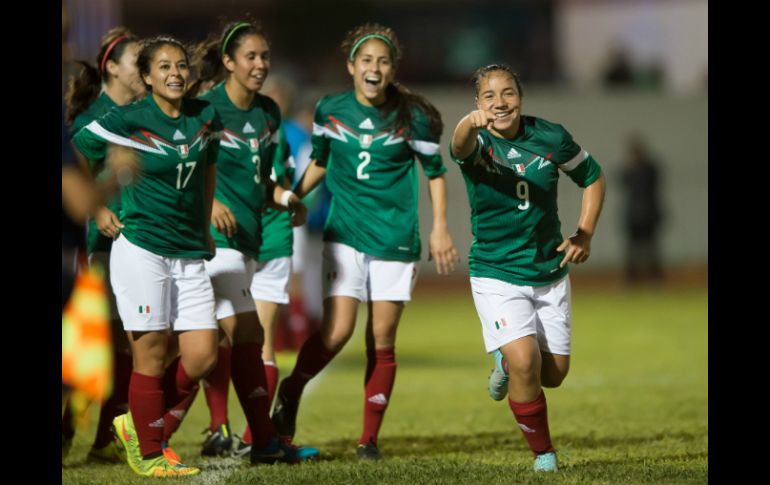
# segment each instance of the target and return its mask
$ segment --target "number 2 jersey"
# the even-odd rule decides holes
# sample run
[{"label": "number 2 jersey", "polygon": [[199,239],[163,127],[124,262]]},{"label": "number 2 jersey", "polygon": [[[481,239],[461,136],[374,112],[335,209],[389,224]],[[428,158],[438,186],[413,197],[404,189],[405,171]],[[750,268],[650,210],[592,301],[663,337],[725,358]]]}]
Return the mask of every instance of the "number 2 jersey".
[{"label": "number 2 jersey", "polygon": [[157,255],[175,258],[212,258],[213,254],[208,247],[209,216],[205,193],[207,172],[210,165],[216,162],[219,142],[211,133],[222,130],[219,118],[209,102],[184,98],[180,117],[172,118],[163,113],[150,94],[143,99],[128,105],[114,108],[102,117],[81,128],[72,140],[78,149],[88,160],[103,160],[109,143],[133,148],[140,159],[140,172],[137,179],[121,191],[122,208],[118,217],[125,226],[121,232],[130,242]]},{"label": "number 2 jersey", "polygon": [[558,268],[565,254],[556,249],[563,242],[557,204],[557,186],[560,168],[580,187],[586,187],[599,178],[601,169],[588,152],[581,148],[563,126],[532,116],[522,116],[520,133],[513,139],[498,138],[485,129],[479,130],[475,151],[464,160],[458,160],[465,183],[470,203],[473,240],[470,250],[469,263],[471,276],[492,278],[519,285],[530,286],[541,286],[557,280],[567,274],[568,267]]},{"label": "number 2 jersey", "polygon": [[427,178],[436,178],[446,171],[439,151],[439,137],[430,132],[427,117],[420,109],[412,108],[412,123],[407,129],[391,129],[396,112],[381,120],[379,108],[362,105],[356,99],[353,90],[339,94],[326,96],[319,101],[314,116],[311,158],[327,168],[326,181],[332,200],[324,231],[324,240],[346,244],[364,253],[387,260],[414,261],[420,258],[420,244],[417,209],[418,205],[418,189],[415,156],[419,161]]}]

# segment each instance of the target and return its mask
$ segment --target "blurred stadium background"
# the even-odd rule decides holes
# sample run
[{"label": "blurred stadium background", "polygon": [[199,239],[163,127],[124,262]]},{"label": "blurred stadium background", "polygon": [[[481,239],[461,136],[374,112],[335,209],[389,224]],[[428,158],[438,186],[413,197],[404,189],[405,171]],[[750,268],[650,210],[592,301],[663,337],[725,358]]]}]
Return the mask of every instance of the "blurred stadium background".
[{"label": "blurred stadium background", "polygon": [[[339,46],[346,31],[361,22],[374,21],[393,27],[405,48],[397,79],[435,103],[446,123],[441,145],[448,169],[450,229],[463,262],[452,277],[440,278],[426,256],[431,214],[425,178],[420,179],[423,262],[414,300],[402,319],[399,341],[400,366],[393,403],[382,432],[382,450],[391,458],[384,467],[357,467],[351,447],[361,423],[361,382],[364,365],[362,324],[341,356],[322,375],[301,409],[299,440],[321,446],[330,461],[297,470],[235,470],[232,462],[204,461],[207,472],[198,483],[488,483],[529,482],[530,458],[507,409],[488,400],[484,385],[489,368],[468,287],[467,254],[471,241],[468,200],[460,173],[448,156],[447,144],[457,120],[473,108],[472,70],[490,62],[506,62],[522,75],[524,112],[564,124],[579,143],[592,153],[607,175],[608,193],[588,264],[572,267],[575,325],[573,369],[561,389],[549,392],[552,433],[566,455],[566,474],[552,483],[705,483],[708,466],[708,278],[708,3],[704,0],[344,0],[336,2],[287,0],[68,0],[74,57],[93,61],[101,35],[113,25],[124,24],[141,37],[169,33],[191,43],[220,28],[219,17],[236,18],[248,11],[261,20],[273,47],[271,75],[280,74],[298,83],[301,105],[312,107],[322,94],[350,88]],[[665,280],[631,288],[622,285],[625,250],[621,172],[630,134],[642,135],[658,163],[662,178],[660,197],[664,218],[660,241]],[[90,443],[90,432],[78,434],[63,483],[136,483],[128,468],[84,467],[82,461]],[[176,449],[195,463],[208,417],[202,397],[198,399],[179,433]],[[564,235],[573,232],[580,209],[580,189],[562,176],[558,202]],[[229,401],[233,431],[240,432],[243,421],[234,393]],[[625,60],[625,77],[614,84],[606,82],[619,55]],[[282,375],[290,371],[295,355],[287,353],[278,356]]]}]

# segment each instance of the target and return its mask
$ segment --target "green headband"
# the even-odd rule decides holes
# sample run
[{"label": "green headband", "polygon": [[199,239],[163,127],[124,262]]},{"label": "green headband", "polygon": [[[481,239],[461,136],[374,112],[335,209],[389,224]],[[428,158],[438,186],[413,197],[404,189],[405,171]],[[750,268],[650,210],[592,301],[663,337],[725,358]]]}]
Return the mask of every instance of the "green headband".
[{"label": "green headband", "polygon": [[[379,34],[374,33],[370,34],[367,34],[363,36],[354,44],[349,56],[349,60],[353,61],[355,53],[360,46],[367,40],[374,38],[378,39],[384,42],[389,48],[391,52],[391,57],[394,57],[393,49],[393,45],[390,39],[386,36]],[[396,59],[391,59],[394,61]]]},{"label": "green headband", "polygon": [[249,27],[252,25],[247,22],[240,22],[231,29],[225,38],[224,42],[223,42],[221,51],[224,58],[227,45],[230,39],[235,32],[239,29],[243,27]]}]

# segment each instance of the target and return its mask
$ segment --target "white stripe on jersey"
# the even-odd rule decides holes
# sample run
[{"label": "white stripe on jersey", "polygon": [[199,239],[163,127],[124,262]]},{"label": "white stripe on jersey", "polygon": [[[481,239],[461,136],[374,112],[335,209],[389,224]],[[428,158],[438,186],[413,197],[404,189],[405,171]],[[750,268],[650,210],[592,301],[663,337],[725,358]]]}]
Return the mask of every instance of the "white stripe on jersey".
[{"label": "white stripe on jersey", "polygon": [[278,144],[280,139],[279,132],[277,131],[275,131],[270,139],[271,142],[275,144]]},{"label": "white stripe on jersey", "polygon": [[[98,121],[93,121],[85,127],[87,129],[96,135],[108,141],[116,144],[133,148],[150,153],[165,155],[168,153],[161,148],[164,144],[153,138],[148,139],[157,146],[153,148],[130,139],[115,134],[108,131],[99,124]],[[172,146],[168,145],[171,150],[175,148]]]},{"label": "white stripe on jersey", "polygon": [[409,140],[408,145],[415,151],[421,154],[426,155],[434,155],[438,153],[440,148],[439,144],[431,142],[418,140]]},{"label": "white stripe on jersey", "polygon": [[320,136],[324,136],[325,132],[325,128],[321,125],[319,125],[314,122],[313,125],[313,135]]},{"label": "white stripe on jersey", "polygon": [[577,155],[567,162],[558,166],[565,172],[569,172],[576,168],[583,161],[588,158],[589,154],[586,150],[581,150]]}]

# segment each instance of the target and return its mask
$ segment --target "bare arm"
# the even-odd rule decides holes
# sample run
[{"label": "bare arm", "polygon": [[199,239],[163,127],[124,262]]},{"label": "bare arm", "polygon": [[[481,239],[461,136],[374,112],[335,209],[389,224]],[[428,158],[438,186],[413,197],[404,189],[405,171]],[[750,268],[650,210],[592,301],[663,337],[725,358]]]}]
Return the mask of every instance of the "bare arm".
[{"label": "bare arm", "polygon": [[215,251],[215,244],[211,235],[211,232],[208,227],[208,221],[211,220],[214,196],[216,184],[216,164],[210,164],[207,170],[205,185],[205,198],[206,216],[205,220],[207,221],[206,226],[206,231],[208,238],[209,248],[211,251]]},{"label": "bare arm", "polygon": [[603,172],[597,179],[583,191],[581,211],[578,224],[578,228],[575,234],[564,240],[557,250],[563,252],[566,248],[566,253],[560,264],[561,268],[569,262],[579,264],[584,262],[590,257],[590,248],[591,240],[594,234],[603,205],[605,194],[605,176]]},{"label": "bare arm", "polygon": [[452,148],[452,155],[457,159],[463,160],[473,153],[473,151],[476,146],[476,138],[480,129],[485,127],[490,130],[495,119],[494,115],[483,110],[477,110],[470,113],[461,119],[454,131],[451,144]]},{"label": "bare arm", "polygon": [[459,259],[450,234],[449,235],[447,220],[447,184],[444,175],[430,179],[429,184],[429,188],[433,212],[433,226],[430,238],[430,251],[429,260],[433,258],[435,261],[437,272],[442,275],[447,275],[455,270],[455,264]]},{"label": "bare arm", "polygon": [[296,191],[295,192],[300,199],[305,197],[309,193],[325,178],[326,168],[318,165],[316,160],[312,160],[306,169],[296,187]]}]

